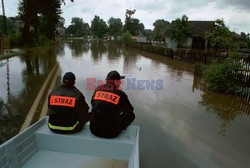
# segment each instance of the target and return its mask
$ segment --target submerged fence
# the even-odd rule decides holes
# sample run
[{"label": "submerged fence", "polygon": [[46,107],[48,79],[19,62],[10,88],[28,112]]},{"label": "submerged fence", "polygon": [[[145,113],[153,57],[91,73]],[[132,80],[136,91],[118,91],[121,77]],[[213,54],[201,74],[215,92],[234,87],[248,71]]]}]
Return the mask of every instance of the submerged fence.
[{"label": "submerged fence", "polygon": [[[167,48],[163,46],[154,46],[148,43],[131,43],[127,45],[130,47],[135,48],[158,54],[176,59],[190,62],[195,63],[195,62],[199,62],[204,64],[208,64],[212,61],[216,59],[221,62],[223,62],[227,57],[227,52],[223,51],[216,50],[210,49],[206,50],[192,49],[178,49],[175,51],[172,49]],[[250,53],[246,54],[247,53],[240,53],[240,58],[241,58],[249,62],[250,64]]]},{"label": "submerged fence", "polygon": [[[163,46],[153,46],[150,44],[135,43],[131,43],[127,46],[134,48],[158,54],[175,59],[181,60],[193,63],[209,64],[216,60],[220,62],[224,62],[228,56],[226,52],[215,50],[210,49],[208,50],[186,49],[178,49],[175,51],[171,49],[169,49]],[[235,95],[243,98],[250,102],[250,53],[239,53],[239,57],[238,61],[242,66],[243,69],[239,70],[243,77],[242,80],[241,92],[237,92]]]}]

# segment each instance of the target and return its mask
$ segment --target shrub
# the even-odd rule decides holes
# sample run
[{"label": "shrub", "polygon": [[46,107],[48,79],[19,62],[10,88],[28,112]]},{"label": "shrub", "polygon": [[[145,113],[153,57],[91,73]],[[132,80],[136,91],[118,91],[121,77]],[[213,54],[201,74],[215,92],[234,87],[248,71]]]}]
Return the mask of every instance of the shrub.
[{"label": "shrub", "polygon": [[242,68],[243,69],[242,65],[237,57],[237,55],[233,53],[234,54],[231,53],[224,63],[220,63],[216,61],[211,64],[212,65],[207,66],[205,70],[204,71],[204,77],[208,85],[208,90],[224,93],[236,93],[240,91],[240,85],[242,81],[243,77],[243,75],[241,72]]},{"label": "shrub", "polygon": [[15,34],[11,34],[9,35],[10,45],[13,46],[19,46],[21,43],[21,37],[22,39],[21,33],[17,33]]},{"label": "shrub", "polygon": [[132,36],[129,32],[128,30],[127,32],[123,33],[122,36],[122,42],[127,45],[128,45],[128,42],[129,44],[132,40]]},{"label": "shrub", "polygon": [[38,46],[48,45],[47,44],[51,41],[45,36],[40,34],[36,37],[35,42],[35,44]]}]

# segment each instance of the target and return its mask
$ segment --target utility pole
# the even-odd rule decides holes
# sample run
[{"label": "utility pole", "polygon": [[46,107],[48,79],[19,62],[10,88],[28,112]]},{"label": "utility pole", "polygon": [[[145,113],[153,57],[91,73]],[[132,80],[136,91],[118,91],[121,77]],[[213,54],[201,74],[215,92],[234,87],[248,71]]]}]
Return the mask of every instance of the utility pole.
[{"label": "utility pole", "polygon": [[3,23],[4,21],[3,26],[3,35],[6,36],[7,35],[6,28],[6,22],[5,11],[4,4],[4,0],[2,0],[2,4],[3,18]]}]

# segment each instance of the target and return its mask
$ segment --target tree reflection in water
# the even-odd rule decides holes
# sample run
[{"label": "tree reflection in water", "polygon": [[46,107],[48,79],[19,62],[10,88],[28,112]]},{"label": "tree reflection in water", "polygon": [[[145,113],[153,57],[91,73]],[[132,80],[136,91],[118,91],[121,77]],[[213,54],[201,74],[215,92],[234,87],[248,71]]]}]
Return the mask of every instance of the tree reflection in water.
[{"label": "tree reflection in water", "polygon": [[107,51],[107,47],[105,43],[104,45],[104,42],[99,40],[95,41],[94,40],[91,44],[91,48],[90,46],[91,51],[92,55],[91,53],[94,63],[94,64],[98,64],[98,62]]},{"label": "tree reflection in water", "polygon": [[244,99],[240,97],[232,96],[209,91],[206,87],[206,83],[205,82],[200,76],[196,75],[194,75],[193,82],[193,92],[196,90],[201,91],[201,95],[202,101],[198,102],[205,107],[207,112],[216,114],[219,118],[221,120],[220,129],[220,134],[222,135],[226,135],[226,131],[228,127],[230,127],[231,122],[240,117],[244,116],[249,117],[250,115],[250,104]]},{"label": "tree reflection in water", "polygon": [[[21,126],[36,96],[48,74],[57,62],[56,61],[56,56],[59,50],[55,46],[51,47],[47,47],[39,48],[35,50],[27,50],[26,54],[22,55],[18,57],[14,57],[10,59],[10,64],[17,61],[20,66],[15,68],[15,72],[13,67],[14,63],[11,67],[7,59],[6,67],[7,71],[6,78],[6,92],[7,94],[6,99],[6,103],[0,96],[0,144],[5,141],[12,137],[18,133]],[[20,89],[16,88],[11,88],[12,85],[15,80],[14,78],[20,78],[21,82],[19,85],[13,85],[19,87],[20,84]],[[17,74],[16,71],[20,71]],[[16,91],[13,93],[13,89]],[[0,87],[5,87],[4,85]],[[40,102],[41,104],[44,102]]]},{"label": "tree reflection in water", "polygon": [[81,40],[76,40],[69,42],[68,45],[71,50],[72,57],[75,58],[80,58],[84,55],[83,54],[88,52],[90,47],[90,45],[87,41]]}]

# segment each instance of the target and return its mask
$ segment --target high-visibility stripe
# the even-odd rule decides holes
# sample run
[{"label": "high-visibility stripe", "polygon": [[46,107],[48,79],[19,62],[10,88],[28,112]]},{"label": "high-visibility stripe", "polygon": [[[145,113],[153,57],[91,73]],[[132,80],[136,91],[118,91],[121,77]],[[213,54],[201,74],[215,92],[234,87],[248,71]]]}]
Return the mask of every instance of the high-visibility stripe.
[{"label": "high-visibility stripe", "polygon": [[69,131],[74,130],[79,123],[77,120],[77,123],[73,126],[70,127],[56,126],[49,123],[48,122],[48,126],[52,129],[58,130]]}]

